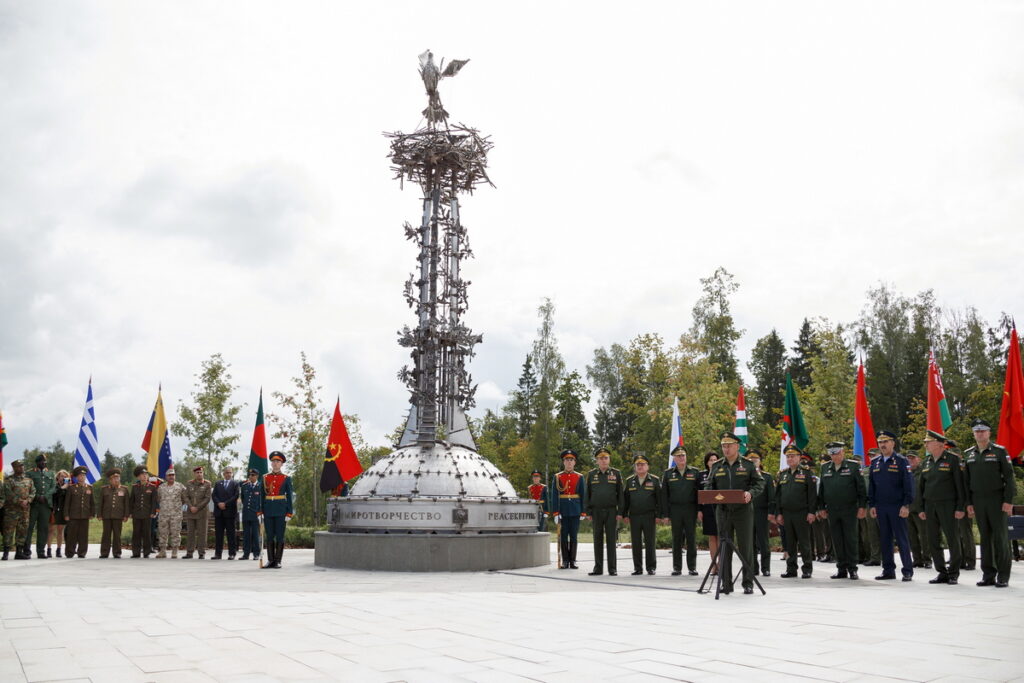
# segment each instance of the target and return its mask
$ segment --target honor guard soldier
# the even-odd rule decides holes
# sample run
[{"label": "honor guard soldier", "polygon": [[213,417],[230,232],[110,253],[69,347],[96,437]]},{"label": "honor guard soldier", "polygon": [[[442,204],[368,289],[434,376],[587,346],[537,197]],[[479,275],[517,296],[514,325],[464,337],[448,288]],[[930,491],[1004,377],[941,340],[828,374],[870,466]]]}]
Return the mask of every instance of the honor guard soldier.
[{"label": "honor guard soldier", "polygon": [[665,507],[663,499],[662,484],[659,478],[649,473],[649,462],[644,455],[636,455],[633,460],[634,474],[627,478],[624,484],[622,511],[622,517],[630,526],[632,553],[634,568],[633,575],[642,575],[643,565],[645,559],[648,575],[656,574],[656,524]]},{"label": "honor guard soldier", "polygon": [[1010,560],[1008,536],[1008,516],[1012,511],[1012,503],[1016,490],[1012,465],[1007,450],[1002,446],[991,441],[991,428],[984,420],[976,419],[971,425],[976,444],[965,452],[965,489],[968,514],[977,520],[980,535],[982,579],[977,585],[1007,587],[1010,573]]},{"label": "honor guard soldier", "polygon": [[128,488],[120,483],[121,472],[120,468],[112,468],[105,473],[109,484],[102,486],[100,503],[97,516],[102,520],[102,529],[100,558],[106,558],[112,554],[115,559],[121,558],[122,548],[122,525],[129,517],[130,513]]},{"label": "honor guard soldier", "polygon": [[616,541],[618,528],[616,523],[622,519],[621,512],[623,488],[624,482],[620,471],[610,466],[610,450],[600,447],[594,453],[597,466],[586,475],[584,511],[593,520],[594,568],[588,575],[602,575],[604,551],[607,550],[608,575],[613,576],[617,575]]},{"label": "honor guard soldier", "polygon": [[542,475],[538,470],[534,470],[531,474],[532,483],[528,487],[528,492],[531,499],[537,502],[540,506],[538,517],[538,526],[537,531],[541,532],[545,531],[545,527],[546,517],[548,513],[548,505],[547,486],[541,482]]},{"label": "honor guard soldier", "polygon": [[664,472],[662,479],[663,493],[666,509],[664,515],[670,520],[672,539],[672,558],[673,566],[672,575],[676,576],[682,573],[682,548],[684,541],[686,546],[686,563],[689,575],[697,576],[696,563],[697,552],[695,533],[698,507],[697,498],[699,471],[695,467],[687,466],[687,452],[681,444],[672,449],[673,466]]},{"label": "honor guard soldier", "polygon": [[64,519],[67,524],[66,538],[66,558],[73,558],[76,554],[80,558],[84,558],[88,552],[89,534],[89,521],[94,515],[95,506],[92,486],[87,483],[87,469],[84,465],[73,468],[74,482],[69,485],[65,502]]},{"label": "honor guard soldier", "polygon": [[787,571],[780,576],[784,578],[793,578],[797,576],[797,555],[798,549],[802,560],[801,578],[810,580],[813,569],[813,559],[811,543],[811,525],[816,516],[817,506],[816,486],[811,468],[801,462],[803,451],[791,443],[784,451],[788,467],[778,474],[776,505],[776,521],[784,527],[785,548],[787,555]]},{"label": "honor guard soldier", "polygon": [[[918,517],[926,522],[927,534],[931,556],[938,575],[928,583],[957,585],[962,561],[957,520],[964,516],[965,500],[962,469],[959,457],[947,449],[944,435],[927,429],[924,445],[928,453],[923,465],[917,494],[924,509]],[[942,542],[943,534],[949,547],[950,559],[947,567]]]},{"label": "honor guard soldier", "polygon": [[166,482],[158,490],[157,499],[158,531],[160,550],[156,557],[165,559],[167,550],[170,550],[172,560],[177,558],[180,545],[182,520],[188,492],[184,484],[177,482],[175,470],[172,466],[165,471]]},{"label": "honor guard soldier", "polygon": [[2,560],[8,560],[9,549],[13,547],[15,552],[14,560],[26,560],[30,558],[25,549],[29,517],[29,507],[35,495],[35,487],[33,481],[25,475],[23,461],[16,460],[11,463],[13,474],[3,481],[4,495],[4,544]]},{"label": "honor guard soldier", "polygon": [[34,483],[34,495],[30,506],[27,532],[23,552],[27,559],[30,555],[30,548],[33,530],[36,534],[36,558],[46,558],[45,547],[49,532],[49,521],[51,516],[54,493],[56,489],[56,479],[54,473],[47,469],[47,459],[45,455],[41,454],[35,458],[35,468],[25,474]]},{"label": "honor guard soldier", "polygon": [[754,569],[755,573],[759,571],[765,577],[770,576],[770,547],[769,524],[775,521],[774,511],[775,505],[775,483],[771,474],[763,471],[761,467],[762,455],[757,449],[748,449],[746,456],[753,463],[765,483],[762,493],[753,501],[754,513]]},{"label": "honor guard soldier", "polygon": [[966,479],[964,458],[955,441],[947,437],[945,440],[946,448],[959,458],[964,486],[965,513],[962,518],[957,520],[957,528],[961,551],[961,570],[972,570],[976,569],[976,560],[977,552],[973,529],[973,520],[966,512]]},{"label": "honor guard soldier", "polygon": [[192,559],[194,552],[198,552],[198,559],[204,559],[208,540],[208,525],[209,511],[208,507],[212,496],[212,483],[204,479],[204,469],[201,465],[193,468],[194,478],[186,484],[185,501],[187,506],[184,516],[186,523],[186,553],[182,559]]},{"label": "honor guard soldier", "polygon": [[912,580],[913,566],[907,527],[910,506],[914,499],[913,479],[907,459],[895,451],[895,434],[883,429],[877,433],[880,455],[871,462],[868,495],[871,516],[879,520],[880,549],[883,571],[875,580],[895,580],[895,563],[893,557],[893,544],[894,538],[899,548],[902,567],[902,580],[908,582]]},{"label": "honor guard soldier", "polygon": [[259,513],[263,518],[265,529],[265,537],[268,553],[268,562],[263,568],[280,568],[284,549],[286,520],[293,516],[293,493],[292,478],[280,471],[287,458],[279,451],[274,451],[269,456],[272,472],[263,476],[261,489],[262,507]]},{"label": "honor guard soldier", "polygon": [[825,445],[829,460],[822,467],[819,487],[818,516],[829,523],[836,560],[837,572],[830,579],[858,579],[858,521],[866,517],[867,493],[859,461],[844,458],[845,443],[833,441]]},{"label": "honor guard soldier", "polygon": [[137,480],[131,489],[129,502],[132,521],[132,558],[149,557],[152,552],[151,521],[156,516],[156,493],[149,481],[149,475],[144,466],[140,465],[134,469],[134,474]]},{"label": "honor guard soldier", "polygon": [[580,518],[583,510],[582,504],[586,486],[582,475],[574,471],[578,455],[571,449],[566,449],[560,453],[564,469],[555,475],[552,482],[552,512],[556,515],[560,528],[559,540],[561,555],[561,568],[577,569],[576,558]]},{"label": "honor guard soldier", "polygon": [[[753,499],[760,495],[766,482],[758,474],[752,462],[739,455],[739,438],[731,432],[724,432],[719,436],[723,458],[718,460],[710,470],[705,488],[711,490],[741,490],[745,492],[743,503],[717,505],[716,514],[717,526],[720,538],[734,539],[735,546],[744,563],[742,583],[745,594],[753,594]],[[731,567],[731,553],[725,552],[720,570],[723,593],[731,593],[733,589],[733,575]]]},{"label": "honor guard soldier", "polygon": [[255,469],[249,469],[248,478],[241,486],[242,530],[242,560],[252,559],[258,561],[261,545],[258,513],[262,507],[261,486],[259,479],[259,472]]},{"label": "honor guard soldier", "polygon": [[932,561],[925,559],[929,557],[928,548],[927,526],[925,521],[919,516],[924,510],[919,494],[922,471],[922,462],[919,454],[914,451],[905,451],[904,454],[911,466],[911,471],[914,481],[915,499],[909,507],[910,513],[908,520],[908,534],[910,542],[914,568],[930,568]]}]

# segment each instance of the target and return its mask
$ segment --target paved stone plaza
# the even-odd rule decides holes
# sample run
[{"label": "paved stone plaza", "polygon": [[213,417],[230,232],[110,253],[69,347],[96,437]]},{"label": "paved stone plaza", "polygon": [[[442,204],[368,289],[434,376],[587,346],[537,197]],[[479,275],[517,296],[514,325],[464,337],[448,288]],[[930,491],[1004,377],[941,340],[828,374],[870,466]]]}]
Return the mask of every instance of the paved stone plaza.
[{"label": "paved stone plaza", "polygon": [[[764,580],[767,596],[734,594],[718,600],[695,593],[700,577],[670,577],[671,560],[660,551],[658,576],[630,577],[629,550],[620,550],[620,577],[587,577],[590,555],[585,555],[578,572],[547,567],[506,573],[410,574],[317,569],[311,551],[286,551],[283,570],[259,570],[256,561],[98,560],[94,546],[87,560],[52,559],[0,563],[0,681],[94,680],[99,681],[278,681],[301,680],[401,681],[782,680],[1024,680],[1024,585],[1015,573],[1008,589],[976,588],[980,572],[964,572],[961,586],[929,586],[932,571],[919,571],[912,584],[872,581],[876,568],[863,568],[860,582],[828,580],[832,567],[816,564],[814,580],[780,579],[780,555],[773,556],[773,577]],[[707,568],[708,555],[702,552],[698,568]]]}]

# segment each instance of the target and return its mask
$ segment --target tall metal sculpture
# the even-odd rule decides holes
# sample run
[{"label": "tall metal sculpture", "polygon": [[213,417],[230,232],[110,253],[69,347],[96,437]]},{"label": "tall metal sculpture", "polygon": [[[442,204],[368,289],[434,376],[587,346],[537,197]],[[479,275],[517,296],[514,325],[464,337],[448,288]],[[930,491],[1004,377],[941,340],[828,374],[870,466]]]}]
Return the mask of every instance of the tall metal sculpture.
[{"label": "tall metal sculpture", "polygon": [[406,427],[397,449],[361,475],[346,498],[331,498],[328,504],[329,531],[315,533],[316,563],[321,566],[414,571],[478,570],[536,566],[550,562],[548,534],[536,531],[540,511],[535,501],[519,498],[507,476],[476,451],[465,412],[474,405],[475,386],[465,366],[482,338],[465,325],[468,283],[461,275],[461,262],[472,254],[460,216],[459,197],[484,184],[492,185],[485,170],[491,143],[476,130],[450,121],[438,91],[438,83],[457,74],[469,60],[436,65],[429,50],[419,56],[420,72],[429,102],[422,113],[426,123],[411,133],[384,133],[390,141],[389,159],[397,180],[417,183],[422,192],[422,211],[418,227],[405,223],[405,236],[418,246],[417,268],[405,283],[405,299],[416,312],[416,326],[405,326],[399,333],[399,344],[409,349],[412,362],[398,373],[410,390],[410,406]]}]

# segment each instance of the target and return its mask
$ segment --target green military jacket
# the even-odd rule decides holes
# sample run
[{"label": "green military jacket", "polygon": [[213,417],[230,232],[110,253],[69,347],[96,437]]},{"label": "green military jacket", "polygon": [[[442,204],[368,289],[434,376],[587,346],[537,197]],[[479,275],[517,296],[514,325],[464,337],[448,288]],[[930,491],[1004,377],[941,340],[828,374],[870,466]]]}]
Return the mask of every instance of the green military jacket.
[{"label": "green military jacket", "polygon": [[129,491],[127,487],[123,485],[119,485],[116,487],[110,484],[102,486],[98,515],[102,519],[127,519],[129,516]]},{"label": "green military jacket", "polygon": [[137,481],[131,488],[129,503],[131,516],[134,519],[146,519],[151,517],[155,512],[157,508],[156,497],[156,492],[152,485],[147,483],[143,484]]},{"label": "green military jacket", "polygon": [[1016,490],[1016,486],[1011,462],[1006,449],[1001,445],[992,442],[981,452],[976,445],[964,451],[964,486],[967,505],[974,505],[975,501],[1001,497],[1003,503],[1012,503]]},{"label": "green military jacket", "polygon": [[53,496],[56,489],[56,481],[55,474],[48,469],[40,470],[33,468],[25,473],[26,477],[32,480],[35,488],[33,503],[44,504],[48,507],[52,507],[53,501]]},{"label": "green military jacket", "polygon": [[838,467],[830,460],[822,465],[819,485],[818,500],[818,506],[825,509],[864,508],[867,504],[867,488],[864,479],[861,475],[861,465],[857,460],[845,459]]},{"label": "green military jacket", "polygon": [[814,475],[810,468],[805,466],[799,466],[795,468],[788,468],[779,473],[776,495],[776,514],[780,513],[784,515],[793,514],[807,514],[817,512],[817,495]]},{"label": "green military jacket", "polygon": [[760,512],[771,513],[775,506],[775,491],[776,489],[774,480],[771,474],[762,471],[761,475],[765,483],[764,488],[760,495],[753,499],[754,509]]},{"label": "green military jacket", "polygon": [[625,482],[623,496],[622,513],[623,517],[652,513],[660,517],[664,506],[662,484],[660,478],[649,473],[642,484],[636,474],[628,477]]},{"label": "green military jacket", "polygon": [[676,467],[672,467],[666,470],[662,478],[663,496],[666,505],[665,516],[669,507],[697,506],[697,492],[699,488],[698,480],[699,472],[695,467],[686,466],[682,472]]},{"label": "green military jacket", "polygon": [[937,460],[929,453],[921,467],[921,474],[916,496],[922,507],[930,503],[944,502],[953,502],[957,511],[963,511],[966,503],[962,469],[960,458],[949,450],[945,450]]},{"label": "green military jacket", "polygon": [[200,519],[205,518],[208,513],[208,505],[212,496],[212,484],[209,480],[205,480],[201,483],[194,479],[185,484],[186,490],[184,501],[189,507],[195,507],[199,509],[196,512],[186,509],[184,515],[184,519]]},{"label": "green military jacket", "polygon": [[[725,457],[720,459],[712,466],[705,483],[705,488],[709,490],[742,490],[750,492],[752,501],[756,499],[762,492],[766,482],[757,472],[756,468],[752,462],[743,456],[739,456],[731,466]],[[730,510],[738,510],[748,506],[752,507],[752,503],[740,503],[736,504],[724,504],[719,507]]]},{"label": "green military jacket", "polygon": [[595,509],[615,508],[617,514],[621,509],[624,480],[620,471],[610,467],[604,473],[598,468],[594,468],[587,473],[585,480],[585,498],[583,507],[585,514],[592,515]]},{"label": "green military jacket", "polygon": [[80,484],[75,482],[68,486],[64,512],[65,520],[89,520],[94,514],[94,502],[93,489],[92,485],[85,483]]},{"label": "green military jacket", "polygon": [[35,494],[35,490],[33,481],[25,475],[19,476],[11,475],[6,477],[3,483],[5,503],[6,509],[12,510],[16,508],[18,504],[26,501],[31,502]]},{"label": "green military jacket", "polygon": [[914,479],[914,483],[915,497],[908,509],[913,516],[925,510],[920,495],[921,479],[923,472],[920,462],[917,467],[911,469],[911,473]]}]

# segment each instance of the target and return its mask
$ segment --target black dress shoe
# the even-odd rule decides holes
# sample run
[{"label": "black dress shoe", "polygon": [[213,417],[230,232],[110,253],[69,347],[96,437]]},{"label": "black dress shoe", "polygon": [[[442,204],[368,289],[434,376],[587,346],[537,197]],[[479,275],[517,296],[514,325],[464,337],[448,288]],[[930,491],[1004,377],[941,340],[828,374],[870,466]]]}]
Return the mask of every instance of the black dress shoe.
[{"label": "black dress shoe", "polygon": [[927,582],[930,584],[942,584],[949,583],[950,581],[949,577],[944,575],[940,575]]},{"label": "black dress shoe", "polygon": [[958,577],[950,577],[947,582],[950,585],[957,585],[958,583]]},{"label": "black dress shoe", "polygon": [[968,564],[968,565],[961,566],[963,570],[972,571],[976,570],[976,566],[972,564]]},{"label": "black dress shoe", "polygon": [[210,558],[212,560],[220,560],[223,558],[219,555],[215,555]]},{"label": "black dress shoe", "polygon": [[797,577],[797,573],[794,571],[788,571],[780,575],[781,578],[793,578]]},{"label": "black dress shoe", "polygon": [[631,573],[632,576],[636,576],[641,575],[643,574],[642,570],[636,570]]},{"label": "black dress shoe", "polygon": [[617,572],[612,570],[609,570],[608,575],[611,576],[617,576]]},{"label": "black dress shoe", "polygon": [[752,587],[745,587],[743,590],[744,594],[750,595],[754,592]]},{"label": "black dress shoe", "polygon": [[770,571],[768,570],[763,570],[761,573],[762,576],[766,577],[770,577]]},{"label": "black dress shoe", "polygon": [[845,579],[849,578],[847,571],[838,571],[838,572],[830,576],[830,579]]},{"label": "black dress shoe", "polygon": [[698,575],[698,571],[694,569],[692,569],[688,571],[688,574],[691,576],[696,576]]},{"label": "black dress shoe", "polygon": [[988,578],[977,582],[976,585],[980,587],[989,586],[994,586],[996,582],[992,579]]},{"label": "black dress shoe", "polygon": [[672,576],[678,576],[682,574],[682,571],[680,570],[673,570],[671,573]]},{"label": "black dress shoe", "polygon": [[228,560],[235,560],[235,555],[229,555]]},{"label": "black dress shoe", "polygon": [[881,566],[881,562],[877,561],[869,561],[864,563],[865,566]]},{"label": "black dress shoe", "polygon": [[603,570],[597,569],[594,570],[588,573],[589,576],[598,576],[603,574]]},{"label": "black dress shoe", "polygon": [[996,580],[994,584],[995,587],[999,588],[1003,588],[1008,587],[1008,582],[1006,581],[1002,581]]},{"label": "black dress shoe", "polygon": [[648,569],[647,572],[648,575],[655,575],[656,571],[653,569]]},{"label": "black dress shoe", "polygon": [[856,569],[852,569],[849,573],[849,578],[852,580],[859,580],[858,572]]},{"label": "black dress shoe", "polygon": [[904,575],[901,580],[904,582],[911,582],[912,580],[912,576],[908,575]]},{"label": "black dress shoe", "polygon": [[569,568],[572,569],[578,569],[578,567],[575,562],[570,562],[569,564]]},{"label": "black dress shoe", "polygon": [[810,579],[811,577],[811,573],[807,572],[803,572],[801,575],[801,578],[804,579]]},{"label": "black dress shoe", "polygon": [[884,580],[895,580],[896,576],[893,574],[882,574],[875,577],[875,580],[883,581]]}]

